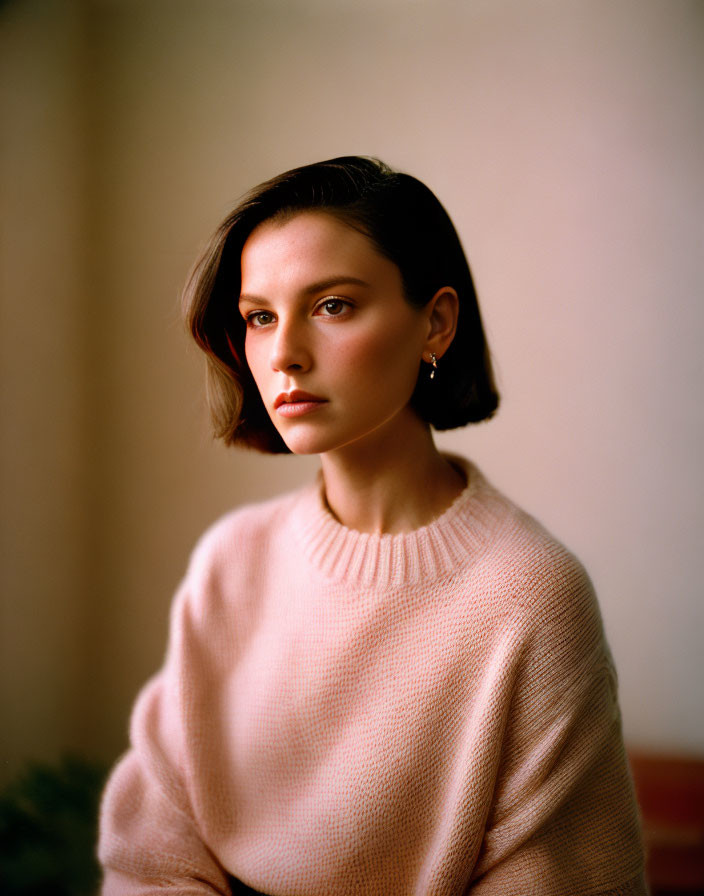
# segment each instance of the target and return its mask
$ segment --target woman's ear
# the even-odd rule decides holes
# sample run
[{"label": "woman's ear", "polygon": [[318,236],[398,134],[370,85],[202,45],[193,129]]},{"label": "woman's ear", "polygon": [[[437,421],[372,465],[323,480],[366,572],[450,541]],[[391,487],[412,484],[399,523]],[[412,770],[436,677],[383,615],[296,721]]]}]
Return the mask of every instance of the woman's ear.
[{"label": "woman's ear", "polygon": [[428,319],[428,337],[424,346],[423,355],[424,360],[430,362],[430,356],[434,354],[436,358],[441,358],[450,346],[456,332],[459,309],[459,299],[455,289],[449,286],[440,288],[424,308]]}]

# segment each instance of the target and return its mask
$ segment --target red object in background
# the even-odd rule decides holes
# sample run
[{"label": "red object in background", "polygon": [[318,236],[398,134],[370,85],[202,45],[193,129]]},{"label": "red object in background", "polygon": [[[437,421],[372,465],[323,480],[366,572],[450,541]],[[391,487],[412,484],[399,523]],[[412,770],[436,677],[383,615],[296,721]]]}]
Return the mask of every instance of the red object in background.
[{"label": "red object in background", "polygon": [[653,896],[690,896],[704,893],[704,760],[659,756],[632,751],[629,756],[642,815],[647,852],[647,872]]}]

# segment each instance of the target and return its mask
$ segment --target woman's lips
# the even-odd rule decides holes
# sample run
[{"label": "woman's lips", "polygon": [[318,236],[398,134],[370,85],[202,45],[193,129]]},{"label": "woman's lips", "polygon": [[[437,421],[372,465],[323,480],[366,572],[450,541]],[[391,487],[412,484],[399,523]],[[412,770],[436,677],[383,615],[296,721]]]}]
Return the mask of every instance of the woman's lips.
[{"label": "woman's lips", "polygon": [[328,402],[327,400],[309,393],[296,390],[292,392],[279,394],[274,403],[274,408],[280,416],[289,418],[303,416],[316,410]]}]

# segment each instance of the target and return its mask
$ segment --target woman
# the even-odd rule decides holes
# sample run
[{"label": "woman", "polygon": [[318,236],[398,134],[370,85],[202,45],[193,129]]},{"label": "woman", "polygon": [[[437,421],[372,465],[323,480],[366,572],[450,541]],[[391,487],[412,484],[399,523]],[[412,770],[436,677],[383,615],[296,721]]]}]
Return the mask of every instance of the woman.
[{"label": "woman", "polygon": [[174,604],[166,666],[141,692],[132,718],[132,747],[111,776],[102,807],[100,854],[105,870],[104,893],[266,893],[272,896],[352,894],[645,894],[638,814],[623,746],[614,671],[592,587],[580,564],[533,520],[496,491],[470,462],[438,453],[429,427],[446,429],[489,418],[499,404],[471,276],[453,225],[437,199],[422,183],[370,159],[345,157],[293,170],[256,188],[222,224],[195,270],[184,298],[188,326],[207,357],[211,411],[218,437],[264,451],[320,454],[322,474],[313,487],[225,516],[201,538]]}]

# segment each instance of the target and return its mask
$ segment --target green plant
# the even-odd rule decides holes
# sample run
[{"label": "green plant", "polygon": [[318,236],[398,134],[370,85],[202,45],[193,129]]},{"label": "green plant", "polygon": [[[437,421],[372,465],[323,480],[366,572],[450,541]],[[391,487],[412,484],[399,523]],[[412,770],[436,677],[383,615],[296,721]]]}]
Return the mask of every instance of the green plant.
[{"label": "green plant", "polygon": [[32,762],[0,795],[0,892],[5,896],[47,896],[94,896],[97,890],[100,874],[95,854],[98,802],[107,771],[105,766],[74,756],[66,756],[55,766]]}]

